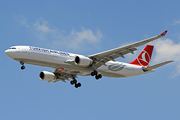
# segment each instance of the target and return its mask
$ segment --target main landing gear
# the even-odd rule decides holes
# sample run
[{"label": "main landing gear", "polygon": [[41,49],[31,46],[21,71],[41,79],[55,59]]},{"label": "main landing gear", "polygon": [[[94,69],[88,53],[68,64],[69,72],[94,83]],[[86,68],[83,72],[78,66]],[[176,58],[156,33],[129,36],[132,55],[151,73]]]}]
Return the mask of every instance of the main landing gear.
[{"label": "main landing gear", "polygon": [[77,83],[77,80],[74,78],[71,82],[70,80],[71,85],[74,85],[75,83],[75,88],[81,87],[81,83]]},{"label": "main landing gear", "polygon": [[91,76],[95,76],[95,77],[97,80],[101,78],[103,77],[101,76],[103,75],[99,74],[98,73],[95,69],[91,74]]},{"label": "main landing gear", "polygon": [[20,63],[22,66],[21,65],[21,70],[24,70],[25,69],[24,62],[22,61],[20,61]]}]

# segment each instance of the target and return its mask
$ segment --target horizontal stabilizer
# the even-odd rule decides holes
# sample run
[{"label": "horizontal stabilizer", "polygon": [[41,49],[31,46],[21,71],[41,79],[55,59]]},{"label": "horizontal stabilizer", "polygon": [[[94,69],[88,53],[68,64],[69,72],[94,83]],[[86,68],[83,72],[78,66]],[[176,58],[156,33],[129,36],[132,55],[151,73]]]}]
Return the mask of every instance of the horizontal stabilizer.
[{"label": "horizontal stabilizer", "polygon": [[145,72],[159,67],[167,64],[171,62],[173,62],[173,59],[172,61],[168,61],[157,64],[149,67],[143,68],[144,73]]}]

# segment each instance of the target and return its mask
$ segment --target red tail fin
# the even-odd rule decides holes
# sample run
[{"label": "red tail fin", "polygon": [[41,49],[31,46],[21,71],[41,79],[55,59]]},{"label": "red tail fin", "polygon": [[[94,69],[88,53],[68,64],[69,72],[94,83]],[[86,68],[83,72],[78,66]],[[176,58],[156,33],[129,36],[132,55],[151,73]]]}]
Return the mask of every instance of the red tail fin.
[{"label": "red tail fin", "polygon": [[128,64],[132,64],[142,66],[149,66],[150,60],[151,60],[151,56],[153,51],[154,46],[150,45],[147,45],[139,55],[139,56],[132,62]]}]

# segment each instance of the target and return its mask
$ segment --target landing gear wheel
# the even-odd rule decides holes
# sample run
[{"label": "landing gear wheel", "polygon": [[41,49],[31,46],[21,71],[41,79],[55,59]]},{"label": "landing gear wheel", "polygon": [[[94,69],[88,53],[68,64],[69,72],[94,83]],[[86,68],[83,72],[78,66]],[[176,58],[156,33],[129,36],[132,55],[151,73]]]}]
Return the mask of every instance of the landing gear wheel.
[{"label": "landing gear wheel", "polygon": [[95,76],[95,77],[97,80],[101,78],[103,77],[101,76],[103,75],[99,74],[98,73],[95,69],[92,73],[91,71],[91,76]]},{"label": "landing gear wheel", "polygon": [[74,77],[72,81],[70,81],[71,86],[72,85],[75,85],[75,88],[81,87],[81,83],[77,83],[77,81]]},{"label": "landing gear wheel", "polygon": [[74,81],[70,81],[70,84],[73,85],[74,83]]},{"label": "landing gear wheel", "polygon": [[22,61],[20,61],[21,66],[22,64],[21,69],[24,70],[25,69],[24,62]]},{"label": "landing gear wheel", "polygon": [[95,77],[97,80],[103,77],[102,76],[101,74],[97,75]]},{"label": "landing gear wheel", "polygon": [[94,72],[91,72],[91,76],[94,76]]},{"label": "landing gear wheel", "polygon": [[78,88],[78,84],[75,84],[75,88]]},{"label": "landing gear wheel", "polygon": [[75,88],[81,87],[81,83],[77,83],[79,84],[75,84]]},{"label": "landing gear wheel", "polygon": [[81,87],[81,83],[77,83],[79,84],[75,84],[75,88]]},{"label": "landing gear wheel", "polygon": [[95,77],[98,81],[99,78],[97,74]]},{"label": "landing gear wheel", "polygon": [[75,79],[73,81],[75,85],[77,82],[77,80]]},{"label": "landing gear wheel", "polygon": [[81,83],[78,83],[78,87],[81,87]]},{"label": "landing gear wheel", "polygon": [[91,76],[97,75],[98,73],[98,72],[94,70],[95,71],[91,72]]},{"label": "landing gear wheel", "polygon": [[24,62],[22,61],[19,62],[21,63],[19,64],[24,65]]},{"label": "landing gear wheel", "polygon": [[21,69],[24,70],[25,68],[25,66],[22,66]]},{"label": "landing gear wheel", "polygon": [[96,71],[94,71],[94,75],[97,75],[99,73]]},{"label": "landing gear wheel", "polygon": [[100,74],[99,73],[98,78],[102,78],[102,75]]}]

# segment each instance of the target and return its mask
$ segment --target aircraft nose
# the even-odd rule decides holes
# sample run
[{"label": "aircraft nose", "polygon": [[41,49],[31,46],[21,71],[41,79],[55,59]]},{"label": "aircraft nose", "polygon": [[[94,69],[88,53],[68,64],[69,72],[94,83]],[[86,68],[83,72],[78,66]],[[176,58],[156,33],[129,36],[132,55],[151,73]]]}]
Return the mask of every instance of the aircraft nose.
[{"label": "aircraft nose", "polygon": [[13,56],[12,51],[8,50],[6,50],[5,53],[8,57],[12,58]]},{"label": "aircraft nose", "polygon": [[8,55],[8,50],[7,51],[6,49],[5,54]]}]

